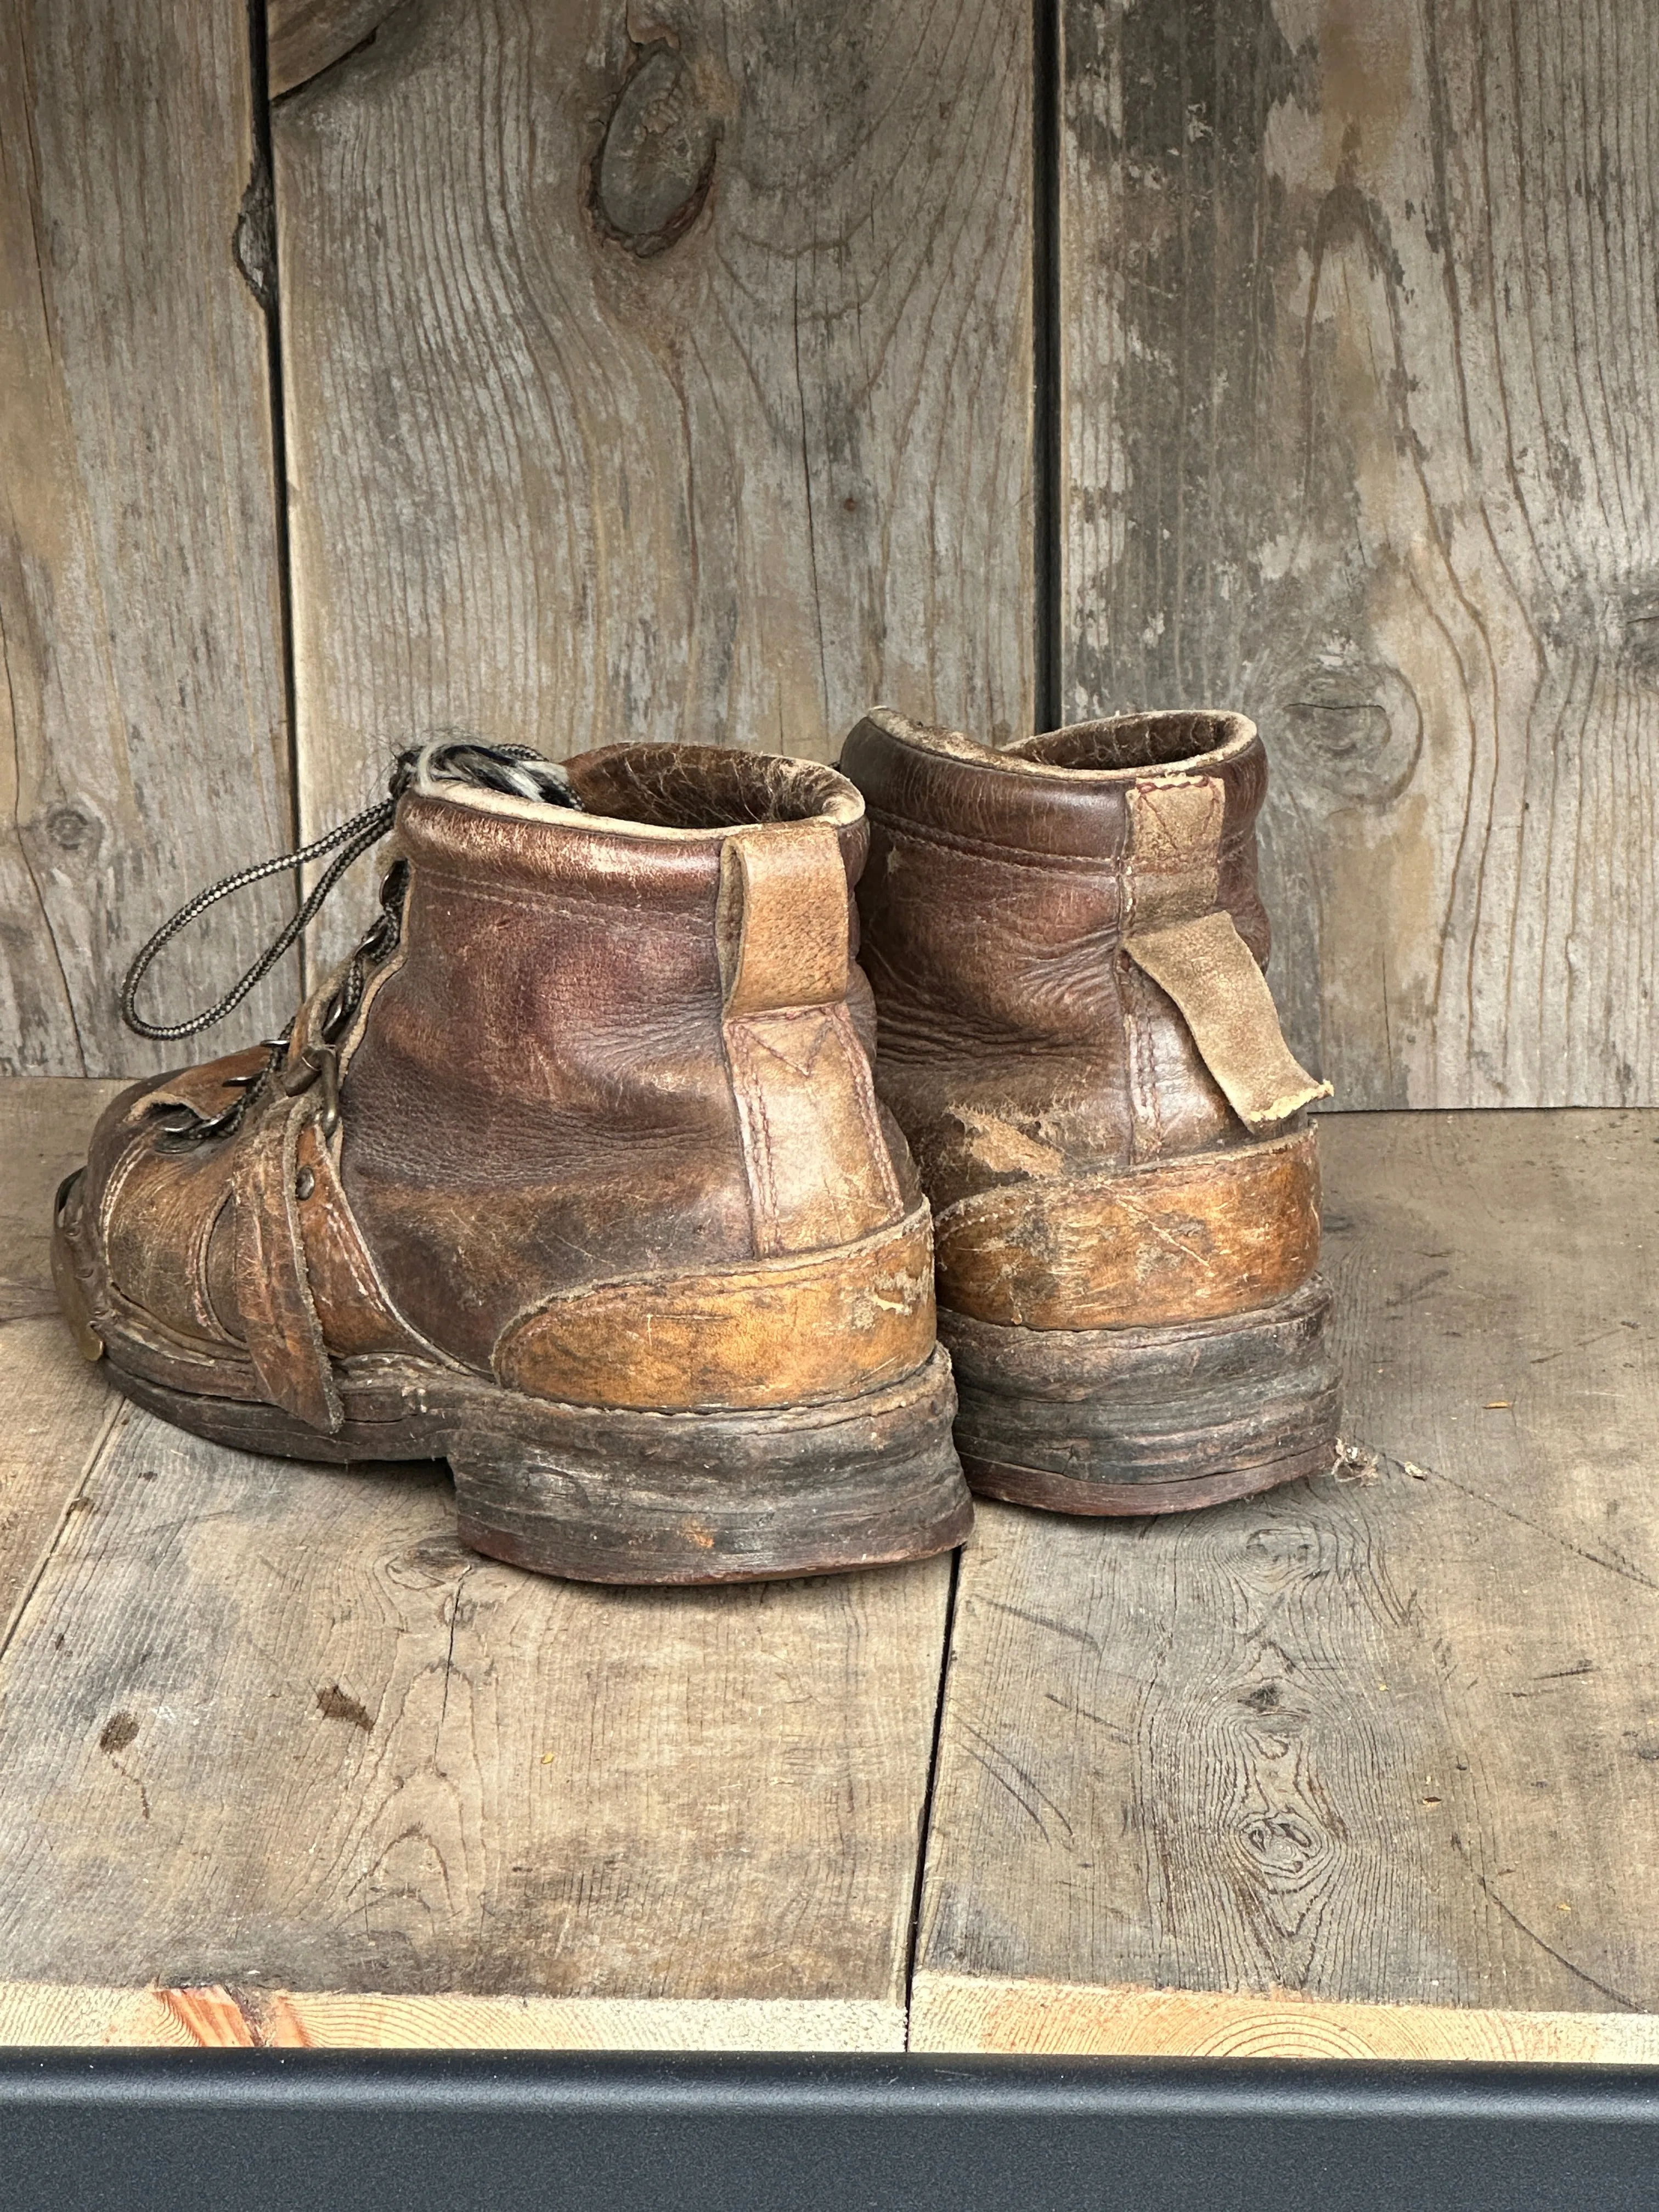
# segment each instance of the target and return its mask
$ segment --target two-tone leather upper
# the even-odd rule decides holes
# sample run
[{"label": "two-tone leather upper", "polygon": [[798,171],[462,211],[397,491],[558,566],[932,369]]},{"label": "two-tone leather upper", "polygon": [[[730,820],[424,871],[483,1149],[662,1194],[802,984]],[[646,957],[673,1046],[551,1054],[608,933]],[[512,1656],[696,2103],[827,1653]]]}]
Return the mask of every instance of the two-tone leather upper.
[{"label": "two-tone leather upper", "polygon": [[[873,844],[859,892],[864,951],[880,1012],[878,1083],[910,1140],[936,1208],[1010,1176],[1065,1167],[1086,1172],[1249,1141],[1253,1129],[1230,1101],[1187,1016],[1135,954],[1150,939],[1217,917],[1265,968],[1270,934],[1256,884],[1255,820],[1266,790],[1266,758],[1254,726],[1237,714],[1148,714],[1074,726],[997,751],[882,710],[861,721],[846,744],[842,767],[866,794]],[[1321,1091],[1285,1054],[1264,987],[1255,1014],[1273,1025],[1255,1040],[1263,1060],[1276,1051],[1302,1092],[1276,1119]]]},{"label": "two-tone leather upper", "polygon": [[696,747],[616,746],[566,763],[576,810],[418,775],[399,802],[391,857],[404,885],[395,949],[370,964],[352,1022],[331,1051],[338,1121],[302,1077],[336,982],[331,977],[301,1012],[285,1061],[232,1137],[181,1147],[168,1133],[174,1109],[211,1115],[264,1055],[245,1054],[130,1091],[100,1123],[80,1203],[95,1220],[111,1293],[179,1346],[232,1362],[201,1388],[230,1389],[243,1348],[267,1395],[322,1428],[338,1425],[330,1361],[369,1352],[428,1354],[530,1390],[586,1402],[678,1406],[787,1403],[872,1385],[918,1364],[933,1345],[927,1216],[902,1139],[877,1107],[869,1064],[870,994],[857,965],[853,884],[867,850],[862,801],[847,781],[823,766]]},{"label": "two-tone leather upper", "polygon": [[1266,758],[1253,724],[1235,714],[1148,714],[1082,725],[997,750],[879,709],[852,732],[841,765],[866,796],[872,858],[859,886],[864,951],[879,1015],[877,1085],[910,1141],[935,1212],[941,1298],[960,1312],[1045,1327],[1097,1327],[1216,1315],[1270,1299],[1306,1276],[1317,1252],[1317,1175],[1311,1131],[1298,1131],[1299,1109],[1324,1091],[1288,1054],[1263,976],[1269,929],[1257,890],[1255,824],[1266,788]]}]

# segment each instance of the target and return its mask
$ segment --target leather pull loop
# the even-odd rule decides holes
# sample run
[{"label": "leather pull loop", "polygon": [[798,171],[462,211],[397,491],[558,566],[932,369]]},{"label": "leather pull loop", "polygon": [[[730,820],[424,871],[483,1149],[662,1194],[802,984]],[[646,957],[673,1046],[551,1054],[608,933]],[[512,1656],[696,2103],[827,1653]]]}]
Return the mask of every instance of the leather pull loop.
[{"label": "leather pull loop", "polygon": [[849,893],[836,830],[821,819],[736,832],[725,840],[722,853],[720,933],[726,1017],[739,1018],[782,1007],[833,1005],[847,996],[849,967]]},{"label": "leather pull loop", "polygon": [[1318,1097],[1331,1096],[1331,1085],[1309,1076],[1285,1045],[1265,976],[1224,908],[1173,926],[1139,932],[1125,941],[1124,950],[1139,968],[1173,1000],[1186,1021],[1205,1063],[1239,1117],[1254,1131],[1271,1127]]},{"label": "leather pull loop", "polygon": [[232,1186],[235,1207],[235,1291],[251,1359],[267,1396],[314,1429],[332,1435],[343,1425],[343,1413],[309,1286],[295,1199],[298,1141],[304,1121],[315,1109],[315,1097],[307,1092],[268,1116],[245,1144]]}]

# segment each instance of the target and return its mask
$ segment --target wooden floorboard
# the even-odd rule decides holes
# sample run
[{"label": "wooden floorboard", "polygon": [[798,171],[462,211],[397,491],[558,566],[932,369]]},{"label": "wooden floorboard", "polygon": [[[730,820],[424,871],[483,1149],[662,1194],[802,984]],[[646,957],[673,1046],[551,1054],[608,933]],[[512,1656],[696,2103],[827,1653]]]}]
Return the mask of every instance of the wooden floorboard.
[{"label": "wooden floorboard", "polygon": [[1349,1389],[1349,1462],[1328,1478],[1189,1518],[1099,1525],[987,1506],[963,1562],[928,1853],[911,2039],[920,2048],[1659,2058],[1659,1506],[1655,1492],[1656,1382],[1650,1304],[1659,1226],[1659,1115],[1583,1112],[1326,1118],[1327,1245]]},{"label": "wooden floorboard", "polygon": [[230,1454],[135,1414],[93,1472],[0,1668],[0,2039],[702,2045],[896,2048],[902,2042],[905,1959],[944,1631],[948,1563],[797,1584],[677,1595],[565,1586],[473,1557],[455,1542],[452,1489],[442,1469],[328,1472]]},{"label": "wooden floorboard", "polygon": [[83,1157],[87,1135],[102,1104],[125,1087],[121,1083],[43,1078],[0,1080],[0,1649],[80,1486],[82,1478],[118,1409],[100,1376],[87,1365],[57,1312],[49,1267],[52,1199],[60,1180]]},{"label": "wooden floorboard", "polygon": [[[962,1568],[926,1869],[910,2037],[916,2048],[1659,2059],[1659,1506],[1653,1498],[1656,1360],[1647,1318],[1659,1221],[1659,1115],[1583,1112],[1327,1118],[1327,1246],[1349,1390],[1348,1456],[1332,1477],[1188,1519],[1098,1525],[986,1505]],[[910,1914],[946,1617],[948,1565],[738,1591],[662,1595],[562,1586],[465,1553],[442,1468],[323,1471],[221,1451],[113,1403],[49,1310],[44,1226],[106,1085],[1,1085],[0,1616],[15,1620],[0,1667],[0,2041],[896,2049],[903,2039]]]}]

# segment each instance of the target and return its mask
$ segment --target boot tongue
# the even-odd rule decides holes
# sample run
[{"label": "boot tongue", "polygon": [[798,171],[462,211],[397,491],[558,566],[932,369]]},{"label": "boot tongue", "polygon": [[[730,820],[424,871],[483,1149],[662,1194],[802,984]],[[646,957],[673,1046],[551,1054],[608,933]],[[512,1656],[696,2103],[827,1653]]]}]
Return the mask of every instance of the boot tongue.
[{"label": "boot tongue", "polygon": [[583,803],[562,768],[528,747],[489,744],[475,739],[435,742],[402,755],[393,781],[394,796],[417,781],[470,785],[550,805],[583,811]]}]

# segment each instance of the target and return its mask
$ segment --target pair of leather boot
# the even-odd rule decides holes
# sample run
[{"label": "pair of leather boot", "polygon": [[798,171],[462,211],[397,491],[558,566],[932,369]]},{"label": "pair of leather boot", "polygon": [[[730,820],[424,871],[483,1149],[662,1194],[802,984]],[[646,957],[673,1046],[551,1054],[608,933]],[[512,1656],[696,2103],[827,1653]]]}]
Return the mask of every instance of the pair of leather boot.
[{"label": "pair of leather boot", "polygon": [[853,732],[840,773],[814,763],[696,746],[615,745],[555,767],[519,749],[440,744],[404,758],[393,794],[342,855],[395,829],[374,924],[275,1043],[134,1086],[108,1109],[57,1203],[54,1265],[82,1347],[126,1394],[185,1428],[230,1444],[316,1461],[449,1459],[466,1543],[543,1572],[622,1583],[702,1583],[806,1574],[927,1556],[963,1539],[975,1489],[1085,1514],[1157,1511],[1245,1493],[1330,1464],[1337,1382],[1324,1348],[1312,1083],[1285,1049],[1265,983],[1253,830],[1267,771],[1253,726],[1234,715],[1146,715],[1079,726],[1000,751],[879,712]]}]

